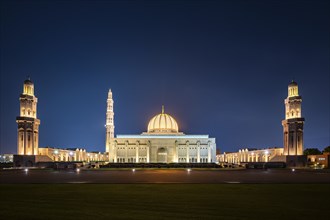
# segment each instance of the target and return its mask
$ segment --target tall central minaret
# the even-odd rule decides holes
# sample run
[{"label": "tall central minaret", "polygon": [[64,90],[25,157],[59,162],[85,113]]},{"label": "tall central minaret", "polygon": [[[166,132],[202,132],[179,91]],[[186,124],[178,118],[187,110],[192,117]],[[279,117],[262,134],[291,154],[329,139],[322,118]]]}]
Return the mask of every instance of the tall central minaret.
[{"label": "tall central minaret", "polygon": [[114,102],[112,97],[112,93],[111,89],[109,89],[107,101],[107,105],[106,120],[106,152],[108,152],[110,151],[110,147],[111,139],[115,138],[114,137],[114,127],[115,129],[114,122],[114,115],[113,106]]},{"label": "tall central minaret", "polygon": [[34,93],[34,85],[32,81],[28,77],[28,79],[24,81],[23,92],[20,96],[19,101],[20,99],[20,116],[16,117],[16,121],[18,125],[17,154],[20,155],[38,155],[39,127],[40,121],[37,117],[37,104],[38,100]]},{"label": "tall central minaret", "polygon": [[301,106],[302,98],[298,92],[298,84],[293,81],[288,85],[288,97],[284,100],[285,106],[285,118],[282,122],[284,137],[284,155],[303,155],[303,127],[305,119],[301,115]]}]

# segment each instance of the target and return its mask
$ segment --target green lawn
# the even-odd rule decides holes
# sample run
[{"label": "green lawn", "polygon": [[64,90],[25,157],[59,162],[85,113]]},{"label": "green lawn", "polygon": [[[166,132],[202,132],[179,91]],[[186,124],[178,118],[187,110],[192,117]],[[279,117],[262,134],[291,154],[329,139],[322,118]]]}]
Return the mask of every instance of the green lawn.
[{"label": "green lawn", "polygon": [[70,219],[187,219],[274,219],[278,220],[291,219],[326,219],[328,215],[330,188],[328,184],[28,184],[24,185],[18,184],[0,185],[0,213],[1,219],[39,219],[48,220],[55,219],[59,220]]}]

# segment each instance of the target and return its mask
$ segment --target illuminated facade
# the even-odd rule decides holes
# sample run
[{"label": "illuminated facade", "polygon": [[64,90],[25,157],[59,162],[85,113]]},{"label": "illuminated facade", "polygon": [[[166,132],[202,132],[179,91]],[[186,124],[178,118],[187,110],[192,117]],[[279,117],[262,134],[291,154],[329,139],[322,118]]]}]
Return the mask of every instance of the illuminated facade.
[{"label": "illuminated facade", "polygon": [[222,154],[217,155],[217,161],[220,163],[229,163],[236,164],[252,162],[266,162],[275,161],[279,159],[282,160],[281,156],[283,155],[283,148],[279,148],[273,147],[275,148],[259,149],[248,149],[250,148],[241,149],[237,152],[231,152],[227,153],[225,152]]},{"label": "illuminated facade", "polygon": [[114,128],[113,119],[113,107],[112,92],[110,100],[109,99],[111,90],[108,94],[108,99],[106,133],[106,150],[109,154],[109,162],[114,163],[207,163],[216,162],[216,147],[215,138],[209,138],[209,135],[187,135],[179,131],[179,127],[175,119],[171,115],[164,113],[164,107],[162,108],[162,112],[153,117],[149,122],[147,131],[137,135],[116,135],[116,137],[111,136],[112,129]]},{"label": "illuminated facade", "polygon": [[100,152],[88,152],[84,149],[80,148],[70,148],[64,149],[58,148],[47,147],[43,148],[39,148],[39,155],[42,156],[46,156],[51,159],[51,160],[56,162],[60,161],[64,162],[83,161],[87,162],[98,161],[106,161],[106,155]]},{"label": "illuminated facade", "polygon": [[283,136],[284,146],[284,155],[303,155],[303,127],[305,119],[301,117],[301,106],[302,98],[298,92],[298,84],[292,80],[288,87],[288,97],[284,100],[285,106],[285,120],[282,121],[283,130],[284,138]]},{"label": "illuminated facade", "polygon": [[23,92],[20,96],[19,101],[20,99],[20,115],[16,119],[18,126],[17,147],[17,151],[18,155],[38,155],[39,135],[39,129],[40,121],[37,117],[37,104],[38,100],[34,93],[34,85],[32,81],[28,77],[28,79],[24,81],[23,88]]}]

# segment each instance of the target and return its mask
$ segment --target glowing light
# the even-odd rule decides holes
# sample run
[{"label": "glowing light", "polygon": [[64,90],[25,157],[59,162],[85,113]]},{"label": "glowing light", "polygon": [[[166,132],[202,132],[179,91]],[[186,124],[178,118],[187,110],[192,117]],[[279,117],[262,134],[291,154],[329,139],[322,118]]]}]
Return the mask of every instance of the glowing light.
[{"label": "glowing light", "polygon": [[270,153],[266,150],[265,153],[266,155]]},{"label": "glowing light", "polygon": [[162,107],[162,113],[155,116],[149,121],[148,128],[148,133],[178,133],[179,131],[178,125],[175,119],[171,116],[165,113],[164,112],[164,107]]},{"label": "glowing light", "polygon": [[79,174],[80,170],[79,167],[78,169],[77,167],[76,172],[78,172]]},{"label": "glowing light", "polygon": [[30,171],[26,168],[23,170],[26,172]]},{"label": "glowing light", "polygon": [[133,169],[132,168],[132,172],[135,172],[137,170]]},{"label": "glowing light", "polygon": [[73,152],[69,152],[69,153],[72,157],[73,153]]},{"label": "glowing light", "polygon": [[293,167],[292,172],[295,172],[295,169]]},{"label": "glowing light", "polygon": [[57,154],[59,153],[58,150],[55,150],[54,153]]},{"label": "glowing light", "polygon": [[192,171],[191,170],[189,167],[187,170],[188,173]]}]

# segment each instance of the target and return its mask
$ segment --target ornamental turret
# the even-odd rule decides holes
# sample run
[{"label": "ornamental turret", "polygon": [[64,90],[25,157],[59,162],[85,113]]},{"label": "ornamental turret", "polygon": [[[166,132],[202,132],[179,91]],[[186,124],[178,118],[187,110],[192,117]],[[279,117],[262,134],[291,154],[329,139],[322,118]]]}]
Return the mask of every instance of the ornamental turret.
[{"label": "ornamental turret", "polygon": [[23,87],[23,91],[19,98],[20,102],[20,115],[15,119],[18,125],[17,154],[22,155],[38,155],[39,135],[39,129],[40,121],[37,117],[37,104],[38,100],[34,93],[34,85],[32,81],[28,77],[28,79],[24,81]]},{"label": "ornamental turret", "polygon": [[114,103],[111,89],[109,89],[108,93],[107,104],[106,121],[106,126],[105,124],[106,130],[106,152],[109,152],[111,141],[113,140],[114,136],[114,127],[115,129],[114,122],[114,111],[113,107]]},{"label": "ornamental turret", "polygon": [[288,97],[284,100],[285,106],[285,118],[282,122],[284,137],[284,155],[303,155],[303,127],[305,119],[301,117],[302,113],[301,112],[301,108],[302,98],[298,92],[298,84],[293,81],[288,85]]}]

